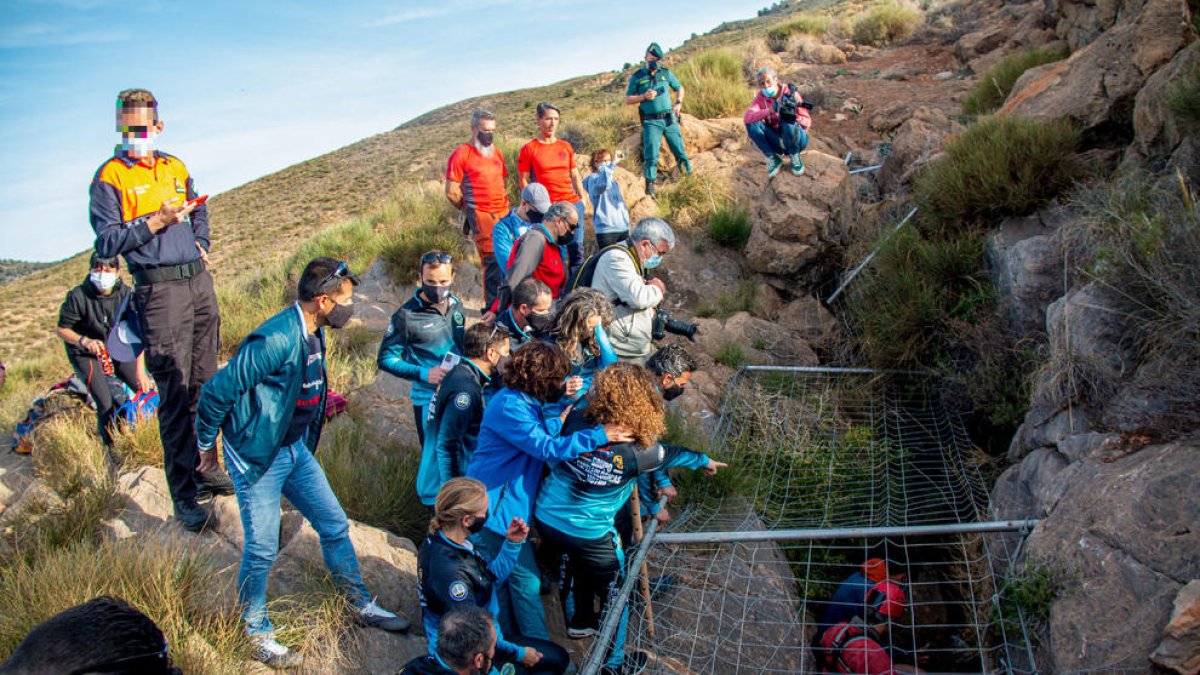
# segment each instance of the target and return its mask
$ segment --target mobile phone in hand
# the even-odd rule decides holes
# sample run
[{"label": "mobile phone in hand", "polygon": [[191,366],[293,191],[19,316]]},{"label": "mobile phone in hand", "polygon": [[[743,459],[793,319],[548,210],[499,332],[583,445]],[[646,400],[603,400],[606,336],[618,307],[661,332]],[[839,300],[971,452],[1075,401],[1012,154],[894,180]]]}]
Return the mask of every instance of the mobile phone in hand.
[{"label": "mobile phone in hand", "polygon": [[448,352],[444,357],[440,365],[440,367],[447,371],[451,370],[459,364],[461,357],[453,352]]},{"label": "mobile phone in hand", "polygon": [[193,199],[189,200],[184,205],[193,209],[199,206],[204,204],[208,199],[209,195],[205,194],[206,195],[201,195]]}]

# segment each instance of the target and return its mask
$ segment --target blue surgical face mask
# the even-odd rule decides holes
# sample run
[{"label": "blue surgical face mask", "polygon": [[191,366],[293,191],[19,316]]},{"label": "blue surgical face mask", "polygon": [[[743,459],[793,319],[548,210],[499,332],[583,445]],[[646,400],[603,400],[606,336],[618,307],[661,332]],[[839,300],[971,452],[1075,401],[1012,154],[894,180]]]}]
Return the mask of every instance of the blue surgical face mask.
[{"label": "blue surgical face mask", "polygon": [[662,256],[656,252],[654,255],[653,255],[643,263],[644,268],[649,269],[653,269],[657,267],[661,264],[662,260]]},{"label": "blue surgical face mask", "polygon": [[765,88],[761,89],[761,93],[768,98],[773,98],[777,95],[777,90],[774,86],[770,88]]}]

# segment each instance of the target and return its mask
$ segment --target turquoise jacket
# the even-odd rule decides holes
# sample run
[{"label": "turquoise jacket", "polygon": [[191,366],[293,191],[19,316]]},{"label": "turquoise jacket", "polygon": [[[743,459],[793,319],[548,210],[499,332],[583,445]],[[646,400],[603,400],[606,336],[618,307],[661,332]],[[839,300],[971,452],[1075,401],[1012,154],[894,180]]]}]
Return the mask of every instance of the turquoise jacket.
[{"label": "turquoise jacket", "polygon": [[[306,325],[298,303],[270,318],[244,339],[235,356],[202,387],[197,409],[195,426],[198,446],[205,450],[215,446],[218,431],[222,432],[226,453],[249,484],[254,484],[272,464],[290,424],[302,389],[307,348]],[[310,451],[316,451],[325,420],[324,414],[316,414],[310,426],[305,442]],[[328,385],[327,369],[322,367],[322,375],[325,380],[317,410],[323,413]],[[325,360],[326,346],[323,329],[318,329],[322,364]]]}]

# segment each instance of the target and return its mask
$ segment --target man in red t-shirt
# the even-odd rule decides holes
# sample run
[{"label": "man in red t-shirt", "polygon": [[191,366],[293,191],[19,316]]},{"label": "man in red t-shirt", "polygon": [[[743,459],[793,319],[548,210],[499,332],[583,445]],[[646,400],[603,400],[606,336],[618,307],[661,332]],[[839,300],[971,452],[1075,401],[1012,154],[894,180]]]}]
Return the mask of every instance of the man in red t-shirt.
[{"label": "man in red t-shirt", "polygon": [[546,187],[552,202],[567,202],[574,205],[578,213],[580,227],[576,231],[574,238],[567,246],[569,271],[568,279],[582,262],[584,251],[584,226],[585,206],[582,180],[576,167],[573,147],[569,142],[557,138],[556,134],[560,119],[559,109],[553,104],[543,102],[536,107],[539,130],[537,136],[520,149],[517,164],[521,188],[536,181]]},{"label": "man in red t-shirt", "polygon": [[486,109],[477,108],[471,118],[472,139],[459,146],[449,157],[446,175],[445,194],[453,206],[463,212],[465,220],[465,232],[469,227],[482,263],[485,297],[489,306],[498,295],[502,275],[493,254],[492,231],[494,224],[511,210],[505,184],[507,170],[501,152],[494,144],[496,116]]}]

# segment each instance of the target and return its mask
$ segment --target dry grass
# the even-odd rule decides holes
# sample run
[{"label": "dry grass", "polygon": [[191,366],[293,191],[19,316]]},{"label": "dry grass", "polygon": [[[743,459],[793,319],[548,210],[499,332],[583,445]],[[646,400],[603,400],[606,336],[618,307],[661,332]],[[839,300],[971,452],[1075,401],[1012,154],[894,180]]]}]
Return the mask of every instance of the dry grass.
[{"label": "dry grass", "polygon": [[704,119],[740,115],[749,100],[749,84],[743,74],[742,58],[732,50],[718,49],[700,53],[681,64],[676,73],[687,92],[686,110],[697,117]]},{"label": "dry grass", "polygon": [[855,22],[853,31],[855,40],[860,43],[877,46],[884,46],[909,39],[915,34],[923,19],[921,12],[905,4],[891,0],[884,0],[875,4]]},{"label": "dry grass", "polygon": [[711,216],[729,204],[730,197],[726,188],[707,177],[696,173],[692,173],[681,178],[677,181],[659,189],[657,199],[660,215],[674,226],[683,228],[704,227]]},{"label": "dry grass", "polygon": [[113,456],[120,464],[122,471],[130,471],[146,466],[163,467],[163,451],[157,417],[140,420],[133,425],[123,425],[114,436]]},{"label": "dry grass", "polygon": [[93,414],[59,415],[44,423],[38,430],[37,445],[32,457],[36,473],[54,491],[65,498],[70,498],[85,490],[101,484],[109,478],[109,467],[107,458],[92,427],[95,419]]}]

